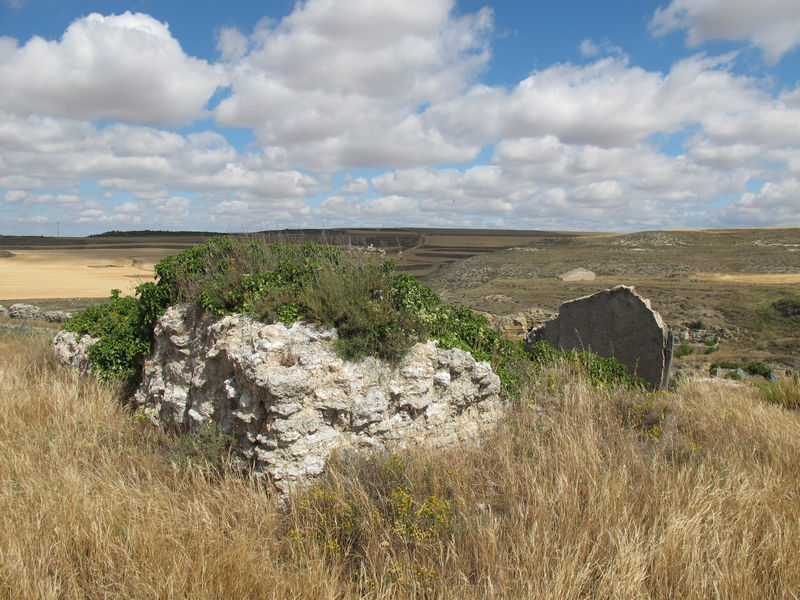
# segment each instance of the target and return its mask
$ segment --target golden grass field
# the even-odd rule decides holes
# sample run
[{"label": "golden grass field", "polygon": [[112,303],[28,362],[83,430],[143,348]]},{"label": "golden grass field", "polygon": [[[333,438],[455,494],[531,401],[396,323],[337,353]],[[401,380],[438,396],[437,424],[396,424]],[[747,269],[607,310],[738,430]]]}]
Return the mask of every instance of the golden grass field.
[{"label": "golden grass field", "polygon": [[149,252],[139,252],[138,258],[131,258],[130,252],[105,249],[57,249],[13,250],[13,256],[0,258],[0,300],[60,298],[78,297],[95,298],[108,297],[110,289],[119,289],[125,294],[132,294],[136,285],[153,278],[153,265],[161,258],[175,251],[154,249]]},{"label": "golden grass field", "polygon": [[[765,403],[766,391],[752,384],[684,378],[671,391],[654,394],[592,387],[571,364],[556,365],[534,377],[496,434],[478,444],[433,455],[421,449],[367,460],[335,463],[325,478],[282,505],[267,486],[242,473],[220,437],[200,443],[156,428],[126,407],[124,391],[56,365],[47,345],[57,326],[0,320],[0,598],[341,598],[553,599],[586,598],[800,598],[800,412]],[[534,304],[545,306],[617,283],[635,283],[674,324],[700,317],[713,324],[742,327],[748,337],[728,342],[709,358],[689,356],[682,361],[734,357],[788,361],[797,355],[798,333],[785,328],[758,329],[757,312],[766,300],[800,292],[800,254],[794,249],[800,230],[737,232],[679,232],[583,237],[533,235],[529,240],[467,232],[462,235],[407,231],[395,247],[384,230],[373,241],[415,253],[412,263],[433,269],[430,281],[446,294],[477,306],[500,292],[513,300],[503,311]],[[138,240],[126,242],[0,247],[0,300],[104,298],[113,287],[129,294],[159,259],[197,240]],[[564,283],[554,278],[557,271],[606,264],[595,283]],[[800,407],[800,383],[796,376],[768,384],[770,393]]]},{"label": "golden grass field", "polygon": [[339,463],[326,478],[282,507],[265,487],[228,467],[213,468],[210,462],[185,452],[185,440],[155,429],[123,406],[118,389],[56,365],[48,351],[46,335],[37,337],[4,323],[0,335],[0,598],[255,598],[537,598],[693,598],[782,599],[797,597],[800,586],[800,460],[800,415],[765,403],[756,388],[730,382],[684,381],[675,392],[653,394],[591,387],[568,365],[557,366],[535,378],[496,435],[483,443],[434,455],[417,451],[356,463]]}]

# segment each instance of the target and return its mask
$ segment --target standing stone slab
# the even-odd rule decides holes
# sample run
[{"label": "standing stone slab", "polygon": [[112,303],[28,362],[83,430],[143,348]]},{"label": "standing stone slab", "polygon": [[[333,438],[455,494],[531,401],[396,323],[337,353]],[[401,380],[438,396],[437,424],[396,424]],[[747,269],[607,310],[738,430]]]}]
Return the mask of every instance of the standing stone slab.
[{"label": "standing stone slab", "polygon": [[649,301],[636,294],[634,288],[629,286],[618,286],[591,295],[563,303],[560,307],[558,317],[542,326],[531,330],[526,337],[526,347],[530,348],[536,341],[545,340],[555,348],[565,350],[589,351],[604,357],[613,357],[628,367],[630,373],[636,374],[651,383],[654,389],[665,389],[668,384],[672,357],[673,337],[659,314],[651,308]]}]

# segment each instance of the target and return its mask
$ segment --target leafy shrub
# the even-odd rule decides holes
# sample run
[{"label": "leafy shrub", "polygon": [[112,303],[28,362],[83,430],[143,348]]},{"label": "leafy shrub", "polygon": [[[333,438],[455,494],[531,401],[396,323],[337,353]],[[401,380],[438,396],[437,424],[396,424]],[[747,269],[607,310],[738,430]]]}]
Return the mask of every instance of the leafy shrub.
[{"label": "leafy shrub", "polygon": [[676,348],[675,347],[673,354],[675,358],[680,358],[688,355],[692,353],[693,349],[691,345],[683,343]]},{"label": "leafy shrub", "polygon": [[793,326],[800,322],[800,295],[788,295],[764,304],[760,310],[757,323],[760,328],[767,330],[780,326]]},{"label": "leafy shrub", "polygon": [[757,361],[745,363],[742,367],[748,374],[755,376],[761,376],[767,379],[770,379],[772,375],[771,369],[766,365],[763,362]]},{"label": "leafy shrub", "polygon": [[[468,308],[441,304],[439,296],[408,273],[397,274],[393,262],[373,253],[316,244],[265,243],[258,240],[241,241],[222,236],[163,259],[154,267],[158,280],[137,286],[137,296],[121,298],[117,289],[105,304],[92,307],[65,323],[64,327],[81,335],[85,333],[102,338],[92,348],[89,357],[98,373],[105,377],[137,378],[141,371],[142,356],[151,350],[153,325],[169,305],[179,302],[193,302],[214,314],[244,313],[268,323],[280,320],[289,326],[296,321],[309,321],[338,329],[337,351],[345,358],[354,360],[370,354],[391,361],[400,359],[415,342],[432,338],[443,348],[458,348],[471,353],[479,361],[489,361],[500,378],[504,394],[515,395],[535,364],[522,343],[504,339],[488,325],[487,319]],[[637,383],[642,381],[628,376],[625,366],[612,359],[605,359],[586,353],[571,353],[568,359],[585,367],[594,383]]]},{"label": "leafy shrub", "polygon": [[722,368],[725,369],[738,369],[741,365],[738,363],[730,361],[719,361],[711,363],[710,369]]},{"label": "leafy shrub", "polygon": [[705,329],[705,325],[703,321],[701,320],[696,320],[686,323],[686,327],[689,329],[696,330],[700,330]]},{"label": "leafy shrub", "polygon": [[120,297],[120,291],[115,289],[106,303],[89,307],[81,313],[64,321],[61,327],[80,336],[87,334],[100,339],[88,349],[88,357],[97,373],[103,378],[113,378],[130,379],[136,376],[141,367],[141,359],[144,354],[150,351],[152,338],[152,323],[146,323],[141,304],[135,297]]}]

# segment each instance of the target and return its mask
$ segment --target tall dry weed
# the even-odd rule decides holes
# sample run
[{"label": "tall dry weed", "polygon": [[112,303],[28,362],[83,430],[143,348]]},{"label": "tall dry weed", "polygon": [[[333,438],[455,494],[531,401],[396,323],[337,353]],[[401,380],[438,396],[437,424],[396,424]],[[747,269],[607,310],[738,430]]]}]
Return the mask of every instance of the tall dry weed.
[{"label": "tall dry weed", "polygon": [[758,392],[742,386],[687,382],[675,393],[649,393],[590,388],[568,364],[559,365],[533,381],[496,435],[481,445],[435,453],[418,450],[400,454],[338,458],[326,477],[282,507],[262,485],[227,471],[220,473],[178,457],[176,440],[141,423],[122,406],[118,389],[55,366],[40,341],[0,339],[0,596],[10,598],[594,598],[793,598],[800,589],[800,523],[798,519],[800,428],[799,414],[761,402]]}]

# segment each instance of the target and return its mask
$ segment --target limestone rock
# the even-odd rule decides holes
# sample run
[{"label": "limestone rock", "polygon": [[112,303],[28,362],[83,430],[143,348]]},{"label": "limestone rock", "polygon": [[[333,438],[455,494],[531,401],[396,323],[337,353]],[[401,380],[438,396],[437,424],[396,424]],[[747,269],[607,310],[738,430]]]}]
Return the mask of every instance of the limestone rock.
[{"label": "limestone rock", "polygon": [[21,303],[15,303],[9,307],[9,314],[11,318],[18,319],[43,319],[43,313],[40,308],[35,306]]},{"label": "limestone rock", "polygon": [[99,339],[86,335],[79,338],[76,333],[62,330],[55,335],[51,345],[56,356],[59,361],[75,368],[82,374],[88,374],[91,370],[91,364],[88,358],[88,353],[89,347]]},{"label": "limestone rock", "polygon": [[564,273],[563,273],[558,276],[559,280],[567,282],[590,281],[595,281],[595,272],[582,268],[577,268]]},{"label": "limestone rock", "polygon": [[73,317],[72,313],[64,311],[57,311],[43,311],[42,316],[43,320],[53,323],[59,323],[68,318]]},{"label": "limestone rock", "polygon": [[8,318],[9,316],[9,311],[5,306],[1,305],[0,306],[0,317],[4,318]]},{"label": "limestone rock", "polygon": [[566,350],[590,351],[604,357],[613,357],[629,367],[629,371],[650,382],[655,390],[667,388],[672,357],[673,337],[658,313],[652,310],[649,301],[636,294],[633,287],[618,286],[588,296],[563,303],[560,307],[558,317],[542,326],[531,330],[526,337],[526,348],[538,341],[545,340],[554,348]]},{"label": "limestone rock", "polygon": [[548,310],[534,307],[523,311],[507,315],[486,315],[490,326],[500,333],[501,336],[508,339],[517,340],[523,339],[527,333],[533,328],[543,324],[557,316],[555,312]]},{"label": "limestone rock", "polygon": [[504,409],[499,379],[486,362],[476,362],[469,354],[458,349],[442,350],[432,342],[416,344],[399,364],[393,366],[372,357],[350,363],[333,352],[337,331],[296,323],[290,329],[280,323],[267,325],[238,314],[217,318],[193,306],[181,305],[169,308],[155,326],[154,354],[146,359],[143,380],[134,397],[135,404],[142,406],[159,425],[191,431],[210,419],[219,423],[223,432],[235,436],[244,456],[255,463],[255,473],[269,476],[282,493],[322,472],[332,451],[356,452],[417,446],[446,447],[460,441],[471,440],[497,423]]}]

